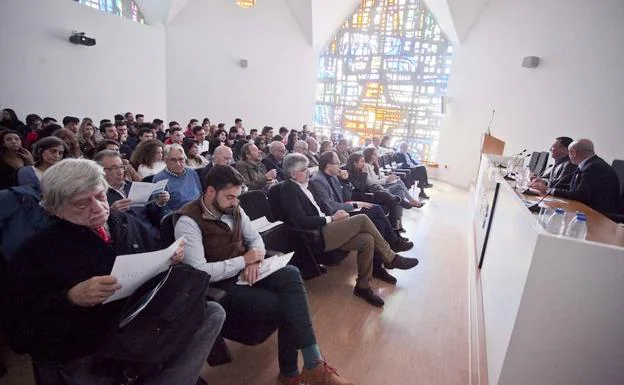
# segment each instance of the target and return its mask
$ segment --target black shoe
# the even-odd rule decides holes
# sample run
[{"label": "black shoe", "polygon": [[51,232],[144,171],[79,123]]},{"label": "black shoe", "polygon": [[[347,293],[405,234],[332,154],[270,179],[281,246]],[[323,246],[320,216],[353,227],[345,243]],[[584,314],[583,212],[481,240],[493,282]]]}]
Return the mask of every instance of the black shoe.
[{"label": "black shoe", "polygon": [[410,209],[414,207],[408,202],[403,200],[398,204],[404,209]]},{"label": "black shoe", "polygon": [[373,271],[372,276],[375,278],[390,284],[394,285],[397,283],[397,279],[391,275],[382,267],[377,267],[379,268],[374,268]]},{"label": "black shoe", "polygon": [[408,238],[401,236],[401,233],[398,229],[394,231],[394,233],[397,238],[398,239],[402,241],[408,242],[410,241],[409,238]]},{"label": "black shoe", "polygon": [[419,193],[419,198],[426,199],[430,199],[430,198],[424,191]]},{"label": "black shoe", "polygon": [[397,254],[392,262],[388,263],[384,263],[384,267],[387,269],[395,269],[406,270],[410,269],[414,267],[419,263],[418,259],[414,258],[409,258],[403,257]]},{"label": "black shoe", "polygon": [[407,231],[402,227],[400,227],[397,231],[401,233],[405,233]]},{"label": "black shoe", "polygon": [[426,188],[432,188],[433,186],[433,184],[429,183],[428,183],[423,186],[421,187]]},{"label": "black shoe", "polygon": [[377,295],[373,291],[370,287],[366,288],[362,288],[354,287],[354,295],[358,296],[358,297],[362,298],[372,305],[378,307],[382,307],[385,303],[382,298]]},{"label": "black shoe", "polygon": [[391,246],[392,250],[396,252],[401,252],[410,250],[413,248],[414,244],[410,241],[398,240],[397,242],[393,242]]}]

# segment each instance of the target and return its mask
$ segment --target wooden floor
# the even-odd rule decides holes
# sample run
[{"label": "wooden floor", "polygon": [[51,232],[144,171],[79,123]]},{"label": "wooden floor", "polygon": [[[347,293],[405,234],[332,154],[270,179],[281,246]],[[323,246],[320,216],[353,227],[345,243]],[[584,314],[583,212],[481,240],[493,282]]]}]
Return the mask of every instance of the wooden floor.
[{"label": "wooden floor", "polygon": [[[467,227],[468,203],[469,193],[439,182],[429,191],[432,198],[424,208],[405,211],[404,225],[408,231],[407,235],[417,246],[403,255],[419,257],[421,263],[413,270],[392,273],[400,280],[396,287],[374,280],[373,285],[387,303],[383,309],[374,308],[352,294],[356,269],[354,257],[350,257],[339,266],[331,267],[327,274],[306,282],[313,320],[319,345],[329,364],[337,368],[342,375],[360,385],[458,385],[469,384],[469,301]],[[234,357],[234,363],[219,367],[204,369],[202,376],[212,385],[275,385],[278,372],[276,335],[259,346],[247,347],[228,341]],[[32,382],[28,360],[4,352],[3,358],[9,368],[9,375],[0,379],[0,384],[30,385]]]}]

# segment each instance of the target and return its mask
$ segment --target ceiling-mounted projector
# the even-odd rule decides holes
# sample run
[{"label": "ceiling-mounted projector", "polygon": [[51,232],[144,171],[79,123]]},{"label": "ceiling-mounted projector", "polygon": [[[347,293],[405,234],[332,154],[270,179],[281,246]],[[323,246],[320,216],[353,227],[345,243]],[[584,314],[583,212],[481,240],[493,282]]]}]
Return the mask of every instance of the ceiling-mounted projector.
[{"label": "ceiling-mounted projector", "polygon": [[72,31],[72,35],[69,37],[69,41],[74,44],[89,46],[93,46],[96,45],[96,40],[93,38],[87,37],[84,32],[82,32]]}]

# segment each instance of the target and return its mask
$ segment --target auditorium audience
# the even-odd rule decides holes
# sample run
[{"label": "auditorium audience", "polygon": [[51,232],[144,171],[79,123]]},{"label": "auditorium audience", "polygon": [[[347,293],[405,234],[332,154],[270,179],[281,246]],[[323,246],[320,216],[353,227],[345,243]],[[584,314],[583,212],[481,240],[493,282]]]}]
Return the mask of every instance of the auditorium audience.
[{"label": "auditorium audience", "polygon": [[20,186],[28,186],[38,193],[40,192],[40,181],[43,174],[46,170],[63,159],[67,153],[67,146],[62,140],[53,136],[42,139],[36,143],[33,149],[33,158],[34,164],[31,166],[25,166],[18,171],[18,181]]},{"label": "auditorium audience", "polygon": [[282,166],[282,162],[286,154],[286,149],[284,144],[280,141],[272,141],[269,146],[269,154],[263,158],[262,163],[266,166],[267,171],[276,170],[276,177],[278,181],[283,181],[286,179],[286,175],[284,171]]},{"label": "auditorium audience", "polygon": [[[210,144],[208,140],[206,140],[206,135],[207,131],[204,126],[195,126],[193,129],[193,135],[194,139],[197,143],[198,147],[198,154],[204,157],[209,154]],[[209,126],[209,120],[208,123]]]},{"label": "auditorium audience", "polygon": [[18,185],[18,170],[23,167],[33,165],[33,160],[31,153],[22,146],[21,138],[17,131],[10,129],[0,131],[0,190]]},{"label": "auditorium audience", "polygon": [[261,136],[262,136],[265,138],[267,146],[271,141],[272,141],[274,136],[273,127],[268,126],[264,126],[262,130]]},{"label": "auditorium audience", "polygon": [[222,129],[220,129],[215,132],[214,139],[210,142],[209,147],[209,152],[212,156],[215,150],[215,149],[221,145],[226,145],[227,147],[227,143],[228,135],[226,131]]},{"label": "auditorium audience", "polygon": [[350,154],[349,147],[349,142],[347,139],[343,138],[338,141],[338,142],[336,146],[335,151],[338,156],[339,160],[341,164],[345,164]]},{"label": "auditorium audience", "polygon": [[299,140],[294,144],[293,148],[293,152],[296,153],[300,153],[304,155],[308,158],[309,163],[309,167],[317,167],[319,166],[319,162],[316,156],[316,155],[309,151],[308,150],[308,145],[305,141],[301,140]]},{"label": "auditorium audience", "polygon": [[153,184],[162,180],[168,180],[166,188],[170,195],[169,208],[172,210],[177,210],[185,204],[194,200],[200,196],[202,190],[198,174],[192,169],[186,167],[186,157],[182,146],[178,144],[174,144],[165,146],[163,157],[166,165],[165,169],[154,175],[153,180]]},{"label": "auditorium audience", "polygon": [[399,166],[399,167],[410,170],[410,176],[413,180],[418,182],[418,186],[420,190],[419,197],[426,199],[430,197],[425,193],[424,189],[433,187],[433,185],[429,183],[427,170],[425,166],[417,162],[408,150],[408,144],[405,142],[401,142],[399,146],[399,151],[394,154],[394,159]]},{"label": "auditorium audience", "polygon": [[38,115],[34,114],[30,114],[26,116],[26,124],[23,126],[18,128],[17,132],[19,133],[21,138],[26,139],[31,132],[40,130],[42,126],[42,119]]},{"label": "auditorium audience", "polygon": [[[298,269],[293,266],[287,266],[273,273],[261,281],[257,281],[260,262],[265,258],[265,246],[260,234],[254,229],[249,218],[239,206],[238,201],[242,188],[243,180],[231,167],[215,166],[207,175],[205,183],[207,187],[201,198],[184,206],[179,212],[180,216],[175,226],[175,238],[186,237],[184,262],[211,275],[212,285],[227,292],[227,299],[224,306],[229,320],[239,319],[251,324],[273,320],[278,324],[278,360],[279,368],[278,385],[297,385],[301,382],[310,385],[348,385],[353,383],[339,376],[335,370],[329,367],[321,354],[312,324],[304,285]],[[300,349],[303,357],[303,371],[298,371],[298,353]],[[242,285],[236,284],[239,273],[250,284]]]},{"label": "auditorium audience", "polygon": [[57,130],[54,135],[62,140],[65,144],[67,150],[66,157],[78,158],[82,157],[82,155],[79,144],[74,134],[71,130],[63,128],[64,129]]},{"label": "auditorium audience", "polygon": [[268,172],[262,161],[262,155],[257,146],[251,143],[247,143],[242,148],[242,160],[236,163],[235,168],[243,177],[245,181],[245,185],[251,190],[261,190],[268,191],[268,189],[276,183],[277,172],[276,168]]},{"label": "auditorium audience", "polygon": [[323,140],[321,143],[320,148],[318,154],[320,155],[327,151],[331,151],[332,149],[332,145],[331,141],[327,140]]},{"label": "auditorium audience", "polygon": [[[113,384],[124,369],[118,364],[103,365],[97,357],[113,330],[117,328],[128,299],[102,303],[120,288],[116,278],[110,275],[116,256],[157,250],[160,246],[138,220],[121,212],[109,210],[105,192],[106,184],[101,168],[90,160],[70,159],[60,162],[46,171],[42,178],[43,206],[58,219],[47,227],[28,238],[17,251],[9,267],[8,298],[8,323],[13,345],[19,353],[28,353],[37,364],[39,373],[48,381],[54,383],[91,384]],[[173,384],[194,385],[198,379],[199,372],[219,332],[226,315],[217,303],[206,303],[204,319],[183,350],[172,356],[165,365],[165,370],[154,369],[153,375],[142,379],[141,383],[148,385]],[[179,263],[185,254],[182,247],[171,256],[171,263]]]},{"label": "auditorium audience", "polygon": [[133,182],[125,179],[125,167],[119,153],[107,149],[96,154],[95,161],[103,168],[108,187],[106,193],[108,203],[111,209],[125,212],[134,216],[142,222],[150,231],[155,238],[160,239],[160,223],[163,217],[170,211],[167,205],[170,198],[169,193],[165,191],[154,197],[148,204],[141,206],[131,206],[132,202],[128,197]]},{"label": "auditorium audience", "polygon": [[164,148],[163,143],[156,139],[152,139],[141,143],[137,147],[135,151],[134,151],[130,160],[130,164],[136,169],[139,175],[143,178],[160,173],[166,166],[164,161],[163,163],[163,156]]},{"label": "auditorium audience", "polygon": [[405,258],[395,253],[370,220],[366,215],[358,215],[350,216],[345,210],[339,210],[329,217],[321,210],[312,193],[308,188],[309,180],[308,160],[303,154],[290,154],[284,158],[284,170],[288,178],[280,189],[281,203],[286,216],[285,220],[289,225],[299,229],[317,230],[321,232],[325,251],[337,250],[357,251],[357,257],[358,275],[354,291],[355,295],[362,298],[374,306],[380,307],[384,305],[383,299],[374,292],[370,285],[373,269],[373,255],[375,250],[381,258],[386,268],[410,269],[418,265],[418,260],[414,258]]},{"label": "auditorium audience", "polygon": [[392,173],[386,176],[381,175],[378,163],[378,155],[377,150],[373,147],[366,147],[363,152],[364,158],[366,163],[365,167],[365,171],[367,175],[367,186],[371,187],[375,185],[381,185],[392,194],[401,197],[404,203],[403,208],[409,208],[413,207],[420,208],[425,204],[413,198],[405,185],[396,174]]},{"label": "auditorium audience", "polygon": [[266,138],[263,136],[258,136],[254,141],[254,143],[261,153],[262,157],[264,157],[267,153],[268,155],[268,147]]},{"label": "auditorium audience", "polygon": [[[208,160],[199,154],[199,147],[197,141],[189,138],[185,138],[182,147],[184,148],[185,154],[187,158],[186,162],[187,166],[193,169],[196,169],[204,167],[209,164]],[[194,128],[201,128],[201,126],[197,126]]]},{"label": "auditorium audience", "polygon": [[552,187],[545,191],[554,196],[579,201],[599,212],[604,213],[617,213],[622,209],[620,198],[620,186],[618,176],[610,165],[597,155],[596,155],[593,142],[588,139],[580,139],[569,144],[569,157],[572,164],[578,166],[578,171],[574,174],[569,188]]},{"label": "auditorium audience", "polygon": [[23,122],[19,120],[14,110],[9,108],[2,109],[2,120],[0,120],[0,127],[4,127],[4,128],[18,132],[20,131],[22,126],[24,126]]},{"label": "auditorium audience", "polygon": [[95,131],[92,124],[87,121],[83,121],[79,128],[77,138],[80,150],[83,156],[88,159],[93,159],[96,144],[95,135]]},{"label": "auditorium audience", "polygon": [[182,129],[178,127],[175,127],[170,129],[170,136],[165,142],[166,145],[175,144],[181,145],[185,137],[183,131],[182,133]]},{"label": "auditorium audience", "polygon": [[577,165],[573,164],[570,159],[568,147],[573,141],[573,139],[568,137],[558,137],[550,147],[550,153],[555,162],[551,170],[542,177],[535,178],[529,186],[541,192],[545,192],[549,186],[553,187],[556,183],[559,189],[569,189],[574,173],[577,169]]},{"label": "auditorium audience", "polygon": [[382,186],[377,184],[369,186],[367,184],[366,164],[364,157],[361,153],[353,153],[348,158],[345,167],[348,174],[349,182],[353,187],[353,191],[360,194],[373,193],[373,203],[378,204],[384,208],[384,212],[388,212],[388,218],[394,229],[399,231],[403,230],[401,223],[402,213],[403,207],[401,206],[402,200],[399,196],[394,195],[390,193]]},{"label": "auditorium audience", "polygon": [[79,118],[71,116],[65,116],[62,121],[63,127],[65,129],[69,130],[72,134],[76,135],[78,132],[78,130],[80,122]]}]

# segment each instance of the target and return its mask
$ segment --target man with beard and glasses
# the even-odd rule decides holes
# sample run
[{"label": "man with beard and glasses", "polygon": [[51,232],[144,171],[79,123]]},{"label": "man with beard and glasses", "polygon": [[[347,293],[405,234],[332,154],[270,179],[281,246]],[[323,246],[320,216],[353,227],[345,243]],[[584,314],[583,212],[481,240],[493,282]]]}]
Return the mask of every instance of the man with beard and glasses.
[{"label": "man with beard and glasses", "polygon": [[[312,325],[305,288],[299,270],[293,266],[287,266],[258,281],[258,272],[265,255],[265,247],[261,236],[253,227],[249,218],[238,205],[238,199],[242,191],[243,177],[231,167],[216,165],[207,174],[204,183],[207,187],[202,197],[186,205],[176,213],[175,238],[185,237],[185,253],[183,262],[211,275],[211,285],[224,290],[227,294],[225,309],[229,320],[244,320],[248,328],[256,323],[274,320],[278,325],[278,360],[280,372],[277,384],[294,385],[303,382],[310,385],[354,385],[337,374],[335,370],[328,366],[321,354]],[[302,353],[304,366],[301,373],[298,367],[298,351]],[[236,284],[240,272],[248,285]]]}]

